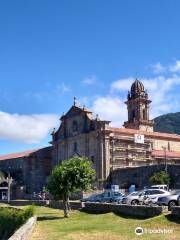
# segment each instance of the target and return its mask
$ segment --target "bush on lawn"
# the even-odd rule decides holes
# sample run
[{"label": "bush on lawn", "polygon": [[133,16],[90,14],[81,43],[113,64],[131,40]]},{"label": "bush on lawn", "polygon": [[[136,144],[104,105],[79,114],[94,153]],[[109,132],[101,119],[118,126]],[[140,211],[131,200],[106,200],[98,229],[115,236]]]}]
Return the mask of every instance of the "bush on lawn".
[{"label": "bush on lawn", "polygon": [[0,239],[3,240],[7,240],[15,231],[17,229],[23,224],[32,216],[33,216],[33,206],[30,206],[24,210],[20,210],[11,208],[5,207],[0,208]]}]

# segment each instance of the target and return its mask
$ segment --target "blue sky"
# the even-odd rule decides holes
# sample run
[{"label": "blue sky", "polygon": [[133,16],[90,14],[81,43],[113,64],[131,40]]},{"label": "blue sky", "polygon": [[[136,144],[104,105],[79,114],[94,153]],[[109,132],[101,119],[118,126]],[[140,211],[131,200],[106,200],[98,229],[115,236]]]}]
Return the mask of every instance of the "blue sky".
[{"label": "blue sky", "polygon": [[163,0],[153,0],[149,1],[137,0],[114,0],[110,1],[106,0],[64,0],[59,1],[51,0],[11,1],[1,1],[0,6],[0,141],[0,154],[45,146],[47,145],[50,138],[49,132],[59,123],[59,118],[63,112],[66,112],[73,102],[73,96],[77,97],[82,105],[84,104],[105,119],[112,120],[113,126],[121,126],[126,117],[126,111],[123,102],[132,82],[137,75],[144,83],[153,101],[152,105],[151,116],[154,117],[164,113],[180,111],[179,103],[180,79],[180,33],[179,29],[180,21],[180,2],[176,0],[171,1]]}]

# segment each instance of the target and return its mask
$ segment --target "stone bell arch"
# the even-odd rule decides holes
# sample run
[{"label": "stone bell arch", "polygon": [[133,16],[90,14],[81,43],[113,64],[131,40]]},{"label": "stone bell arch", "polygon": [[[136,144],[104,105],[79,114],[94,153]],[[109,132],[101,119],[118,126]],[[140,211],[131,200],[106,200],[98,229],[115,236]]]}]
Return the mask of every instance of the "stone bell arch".
[{"label": "stone bell arch", "polygon": [[0,200],[7,200],[8,202],[10,201],[10,197],[11,185],[13,180],[9,173],[3,172],[5,171],[0,171]]}]

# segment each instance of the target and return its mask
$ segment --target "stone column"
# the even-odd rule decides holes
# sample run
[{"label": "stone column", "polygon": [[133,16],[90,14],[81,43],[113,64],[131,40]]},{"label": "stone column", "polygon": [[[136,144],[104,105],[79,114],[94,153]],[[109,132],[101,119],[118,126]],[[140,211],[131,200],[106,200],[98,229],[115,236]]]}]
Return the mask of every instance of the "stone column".
[{"label": "stone column", "polygon": [[104,163],[103,165],[104,160],[103,162],[104,156],[104,147],[103,140],[103,136],[100,134],[103,134],[99,132],[98,135],[99,154],[97,155],[99,155],[98,158],[98,171],[97,176],[98,174],[97,178],[102,180],[104,177],[103,171],[104,169]]},{"label": "stone column", "polygon": [[149,120],[149,104],[148,106],[147,104],[146,109],[147,120]]},{"label": "stone column", "polygon": [[107,179],[108,175],[109,177],[110,169],[110,153],[109,140],[109,136],[105,136],[104,141],[104,160],[103,158],[104,162],[104,179]]},{"label": "stone column", "polygon": [[85,134],[85,155],[88,159],[90,157],[89,154],[89,134]]}]

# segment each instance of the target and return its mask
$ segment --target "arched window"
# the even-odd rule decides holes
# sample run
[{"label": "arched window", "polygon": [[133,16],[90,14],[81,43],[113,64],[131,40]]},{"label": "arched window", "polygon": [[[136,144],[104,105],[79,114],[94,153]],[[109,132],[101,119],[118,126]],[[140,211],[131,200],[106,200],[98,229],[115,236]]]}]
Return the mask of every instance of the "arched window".
[{"label": "arched window", "polygon": [[135,118],[135,110],[133,108],[131,115],[131,120],[134,120]]},{"label": "arched window", "polygon": [[146,109],[143,109],[143,120],[147,120],[146,117]]}]

